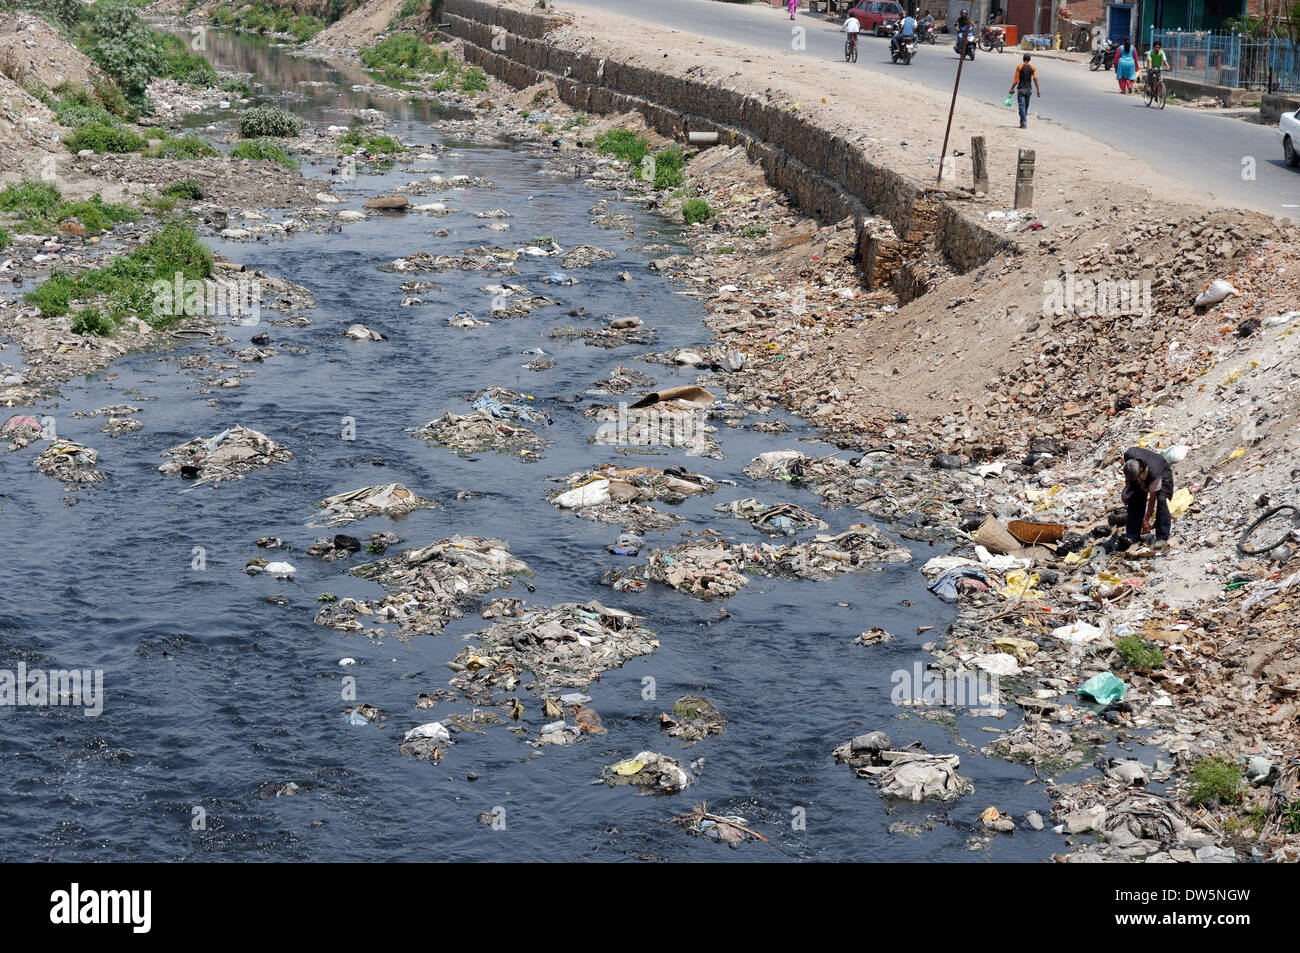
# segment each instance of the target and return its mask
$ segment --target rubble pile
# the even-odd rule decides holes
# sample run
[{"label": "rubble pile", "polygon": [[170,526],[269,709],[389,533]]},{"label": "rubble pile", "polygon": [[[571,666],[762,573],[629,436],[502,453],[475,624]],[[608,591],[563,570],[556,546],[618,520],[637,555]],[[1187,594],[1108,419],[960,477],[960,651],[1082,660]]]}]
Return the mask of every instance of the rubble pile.
[{"label": "rubble pile", "polygon": [[858,777],[874,780],[883,796],[915,801],[931,798],[952,800],[974,791],[972,782],[957,772],[961,762],[957,755],[937,755],[926,752],[919,741],[901,749],[892,749],[888,735],[878,731],[858,736],[838,746],[832,753],[837,763],[848,764]]},{"label": "rubble pile", "polygon": [[459,618],[468,602],[499,588],[508,588],[516,575],[532,574],[527,565],[510,554],[508,545],[501,540],[456,536],[351,569],[352,574],[378,583],[391,591],[383,599],[371,601],[346,598],[324,605],[315,616],[316,623],[343,631],[363,631],[368,623],[377,626],[377,633],[384,634],[383,624],[394,624],[402,635],[439,634],[450,619]]},{"label": "rubble pile", "polygon": [[293,457],[292,451],[259,432],[238,424],[210,438],[198,438],[176,446],[165,452],[171,461],[159,466],[159,472],[169,475],[177,475],[200,484],[215,483],[238,478],[263,467],[285,463]]},{"label": "rubble pile", "polygon": [[492,688],[514,691],[524,673],[533,676],[528,690],[544,694],[558,688],[585,688],[605,671],[621,667],[627,660],[653,652],[659,645],[654,633],[642,624],[642,617],[592,601],[586,604],[566,603],[547,608],[517,607],[486,629],[465,636],[472,645],[458,654],[450,665],[457,674],[452,683],[477,699],[486,701]]},{"label": "rubble pile", "polygon": [[624,467],[608,464],[589,471],[572,473],[561,480],[567,488],[549,494],[550,502],[557,507],[570,510],[582,518],[618,525],[636,533],[667,529],[682,522],[681,518],[650,506],[650,502],[680,503],[690,496],[716,491],[717,484],[706,476],[678,467],[659,470],[648,467]]},{"label": "rubble pile", "polygon": [[375,515],[383,515],[393,518],[399,518],[419,509],[432,508],[440,505],[435,502],[419,497],[399,482],[366,487],[334,495],[320,501],[316,504],[322,511],[315,525],[338,526]]}]

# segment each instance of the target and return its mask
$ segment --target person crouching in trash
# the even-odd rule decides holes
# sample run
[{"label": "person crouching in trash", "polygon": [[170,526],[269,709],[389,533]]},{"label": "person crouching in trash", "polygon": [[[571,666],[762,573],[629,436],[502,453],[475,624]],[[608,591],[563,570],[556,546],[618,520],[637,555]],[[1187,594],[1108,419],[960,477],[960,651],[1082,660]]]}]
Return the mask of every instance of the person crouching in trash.
[{"label": "person crouching in trash", "polygon": [[1131,447],[1125,453],[1123,459],[1123,471],[1125,483],[1122,496],[1127,508],[1125,537],[1128,544],[1139,542],[1143,536],[1151,531],[1153,514],[1155,518],[1156,547],[1163,548],[1170,540],[1172,519],[1169,506],[1173,491],[1173,474],[1171,464],[1161,454],[1139,447]]}]

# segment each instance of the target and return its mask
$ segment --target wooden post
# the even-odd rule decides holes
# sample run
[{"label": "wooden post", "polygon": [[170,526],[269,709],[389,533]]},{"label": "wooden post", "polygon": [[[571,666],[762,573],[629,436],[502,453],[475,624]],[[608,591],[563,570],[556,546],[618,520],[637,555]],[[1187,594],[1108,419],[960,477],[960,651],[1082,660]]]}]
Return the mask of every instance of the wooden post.
[{"label": "wooden post", "polygon": [[988,194],[989,186],[987,170],[985,140],[983,136],[973,136],[971,142],[971,151],[973,175],[973,187],[976,194]]},{"label": "wooden post", "polygon": [[1035,160],[1035,150],[1020,149],[1018,159],[1015,186],[1014,208],[1028,208],[1033,206],[1033,179]]}]

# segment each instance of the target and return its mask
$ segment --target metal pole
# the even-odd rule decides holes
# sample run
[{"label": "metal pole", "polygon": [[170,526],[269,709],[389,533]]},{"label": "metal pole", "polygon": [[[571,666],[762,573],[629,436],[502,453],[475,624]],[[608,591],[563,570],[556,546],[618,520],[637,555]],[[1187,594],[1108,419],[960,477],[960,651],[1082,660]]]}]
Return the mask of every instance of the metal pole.
[{"label": "metal pole", "polygon": [[947,155],[947,147],[955,108],[955,104],[963,65],[966,58],[966,43],[972,42],[968,35],[961,47],[958,70],[956,74],[943,145],[940,158],[936,186],[942,186],[943,164]]}]

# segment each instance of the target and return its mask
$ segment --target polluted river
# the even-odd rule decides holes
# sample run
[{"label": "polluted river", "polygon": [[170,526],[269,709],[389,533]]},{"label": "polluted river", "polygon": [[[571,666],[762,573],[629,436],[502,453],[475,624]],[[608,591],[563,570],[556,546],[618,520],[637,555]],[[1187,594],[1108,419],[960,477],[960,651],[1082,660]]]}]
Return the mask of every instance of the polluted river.
[{"label": "polluted river", "polygon": [[[897,673],[919,674],[954,610],[927,591],[919,566],[947,548],[885,534],[914,557],[814,579],[746,571],[750,582],[731,597],[703,600],[656,582],[609,586],[657,551],[706,534],[745,544],[787,546],[845,532],[865,514],[827,507],[812,491],[743,472],[761,454],[795,448],[814,458],[837,452],[793,415],[730,415],[724,400],[705,421],[718,452],[592,440],[614,424],[583,412],[698,381],[698,369],[642,360],[646,354],[710,346],[702,302],[650,268],[649,243],[682,246],[677,226],[581,176],[555,174],[555,158],[536,145],[462,138],[439,109],[353,89],[359,73],[293,55],[264,40],[216,34],[207,54],[222,68],[255,71],[257,99],[277,103],[317,127],[348,123],[345,109],[382,108],[396,119],[389,130],[422,157],[338,183],[323,163],[303,168],[344,197],[343,211],[432,176],[470,178],[412,202],[446,204],[447,214],[379,214],[266,242],[201,234],[226,259],[310,289],[315,306],[231,323],[168,351],[131,353],[29,412],[55,419],[59,437],[96,447],[106,480],[69,492],[17,453],[0,456],[6,575],[0,648],[10,667],[103,670],[103,708],[95,717],[63,706],[3,709],[5,860],[503,860],[1046,860],[1060,842],[1049,829],[988,838],[979,817],[991,805],[1017,818],[1050,806],[1031,769],[978,754],[992,728],[1005,732],[1020,716],[1014,705],[1000,718],[896,704]],[[479,676],[502,661],[475,633],[566,603],[590,621],[603,606],[633,614],[654,640],[580,689],[571,682],[536,690],[533,671]],[[459,537],[501,541],[527,568],[457,602],[442,631],[376,614],[348,617],[349,599],[376,604],[402,587],[350,570]],[[647,529],[590,519],[550,502],[568,476],[611,466],[704,475],[711,492],[670,494],[651,506],[681,522]],[[831,751],[874,730],[937,754],[957,754],[975,793],[951,802],[887,798]],[[293,456],[218,484],[159,470],[170,447],[248,427],[289,449]],[[447,414],[471,415],[478,397],[504,431],[531,429],[536,443],[459,453],[415,432]],[[316,505],[339,493],[396,483],[434,505],[339,523]],[[554,252],[513,261],[517,273],[393,268],[411,255],[458,255],[472,245]],[[804,507],[827,526],[765,531],[716,507],[749,498]],[[660,723],[681,696],[703,696],[725,717],[725,729],[696,741],[670,735]],[[700,804],[756,834],[733,850],[671,822]],[[611,783],[637,771],[641,752],[668,755],[690,779],[684,791]],[[639,316],[644,333],[610,348],[552,330],[597,331],[612,317]],[[554,301],[512,318],[492,313],[506,283]],[[109,438],[99,409],[123,407],[144,426]],[[585,244],[613,253],[584,267],[564,267],[563,255]],[[631,227],[598,228],[588,210],[603,201]],[[328,559],[307,550],[342,533],[373,551],[326,548]],[[619,366],[635,384],[620,394],[601,386]],[[896,636],[882,645],[853,641],[876,627]],[[250,347],[275,352],[251,363],[232,356]],[[357,323],[383,339],[358,340],[342,332]],[[779,435],[751,426],[775,418],[791,428]],[[239,386],[204,385],[203,375],[238,378]],[[288,562],[294,573],[245,571]],[[223,117],[189,116],[196,128]],[[374,536],[399,536],[385,552]],[[544,743],[558,729],[570,743]]]}]

